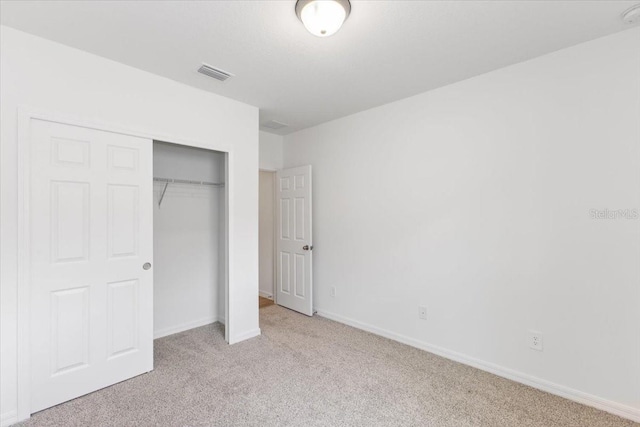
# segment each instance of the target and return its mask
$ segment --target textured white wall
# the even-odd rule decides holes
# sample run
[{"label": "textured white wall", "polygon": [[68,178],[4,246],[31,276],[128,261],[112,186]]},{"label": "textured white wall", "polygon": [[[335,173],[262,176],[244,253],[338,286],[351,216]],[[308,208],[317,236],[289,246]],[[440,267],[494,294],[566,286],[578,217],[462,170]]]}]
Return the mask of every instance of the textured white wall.
[{"label": "textured white wall", "polygon": [[[162,206],[157,205],[164,187],[164,183],[154,183],[154,336],[159,337],[224,319],[224,189],[210,186],[169,184],[162,200]],[[224,183],[224,153],[164,143],[154,142],[153,156],[154,176],[158,177]]]},{"label": "textured white wall", "polygon": [[267,170],[277,170],[282,168],[283,162],[283,136],[272,134],[264,131],[260,131],[259,134],[260,158],[260,169]]},{"label": "textured white wall", "polygon": [[154,155],[153,159],[154,171],[155,176],[162,176],[164,173],[167,177],[178,178],[187,180],[216,182],[224,182],[225,178],[224,159],[224,154],[218,151],[206,150],[170,143],[154,141]]},{"label": "textured white wall", "polygon": [[[314,165],[314,301],[319,312],[494,371],[640,420],[640,219],[593,220],[589,209],[640,209],[640,29],[636,28],[560,51],[400,101],[285,136],[285,166]],[[544,352],[532,351],[527,344],[528,329],[544,333]],[[428,321],[418,319],[418,304],[428,307]],[[336,297],[329,296],[332,285],[338,289]]]},{"label": "textured white wall", "polygon": [[131,130],[139,130],[160,139],[188,141],[206,148],[231,151],[229,193],[231,250],[229,339],[233,342],[259,334],[256,298],[258,290],[258,180],[259,157],[258,136],[258,109],[229,99],[195,89],[161,77],[2,26],[0,30],[0,82],[2,93],[0,103],[1,135],[2,143],[0,148],[1,166],[0,176],[1,194],[0,229],[2,237],[0,249],[1,279],[0,292],[2,319],[0,344],[1,358],[0,370],[1,378],[0,412],[5,423],[15,419],[17,404],[16,352],[17,328],[17,232],[17,106],[26,106],[48,112],[73,116],[79,119],[110,123]]}]

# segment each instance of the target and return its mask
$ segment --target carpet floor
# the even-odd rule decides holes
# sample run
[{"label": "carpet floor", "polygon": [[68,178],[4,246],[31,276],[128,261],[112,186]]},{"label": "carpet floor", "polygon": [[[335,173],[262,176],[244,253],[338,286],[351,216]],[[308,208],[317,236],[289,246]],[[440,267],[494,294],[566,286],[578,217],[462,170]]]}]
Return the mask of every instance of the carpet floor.
[{"label": "carpet floor", "polygon": [[373,335],[317,316],[310,318],[277,306],[260,309],[261,336],[232,346],[225,345],[222,325],[216,323],[160,339],[155,341],[155,370],[151,372],[35,414],[22,425],[29,426],[464,426],[548,426],[635,426],[639,425],[595,409],[584,406],[384,338]]}]

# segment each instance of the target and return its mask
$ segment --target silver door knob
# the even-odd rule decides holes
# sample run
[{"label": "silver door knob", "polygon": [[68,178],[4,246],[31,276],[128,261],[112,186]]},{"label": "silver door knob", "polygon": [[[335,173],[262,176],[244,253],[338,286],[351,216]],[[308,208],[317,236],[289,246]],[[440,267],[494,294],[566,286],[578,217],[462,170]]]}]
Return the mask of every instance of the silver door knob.
[{"label": "silver door knob", "polygon": [[313,246],[305,245],[304,245],[302,249],[306,251],[313,250]]},{"label": "silver door knob", "polygon": [[151,263],[147,262],[143,264],[143,269],[145,270],[149,270],[151,267]]}]

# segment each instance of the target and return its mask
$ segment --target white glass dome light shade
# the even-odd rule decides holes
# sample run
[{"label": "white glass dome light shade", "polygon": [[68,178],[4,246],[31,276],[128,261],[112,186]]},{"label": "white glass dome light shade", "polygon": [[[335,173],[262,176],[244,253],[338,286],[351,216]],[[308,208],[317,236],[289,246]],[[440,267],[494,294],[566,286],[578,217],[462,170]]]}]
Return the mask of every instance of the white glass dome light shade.
[{"label": "white glass dome light shade", "polygon": [[312,34],[319,37],[326,37],[335,34],[340,28],[349,15],[351,10],[351,6],[349,0],[298,0],[295,7],[296,13],[298,17],[303,23],[306,29]]}]

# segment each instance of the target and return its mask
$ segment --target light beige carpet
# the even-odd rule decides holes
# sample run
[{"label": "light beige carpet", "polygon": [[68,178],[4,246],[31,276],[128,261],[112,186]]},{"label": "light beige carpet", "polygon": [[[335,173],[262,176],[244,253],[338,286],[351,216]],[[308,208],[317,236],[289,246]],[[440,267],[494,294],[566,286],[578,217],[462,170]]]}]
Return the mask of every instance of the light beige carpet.
[{"label": "light beige carpet", "polygon": [[349,426],[577,426],[632,426],[637,424],[430,354],[320,317],[309,318],[277,306],[270,306],[259,311],[263,336],[232,346],[224,344],[222,324],[213,324],[155,341],[155,371],[36,414],[24,425],[35,426]]}]

